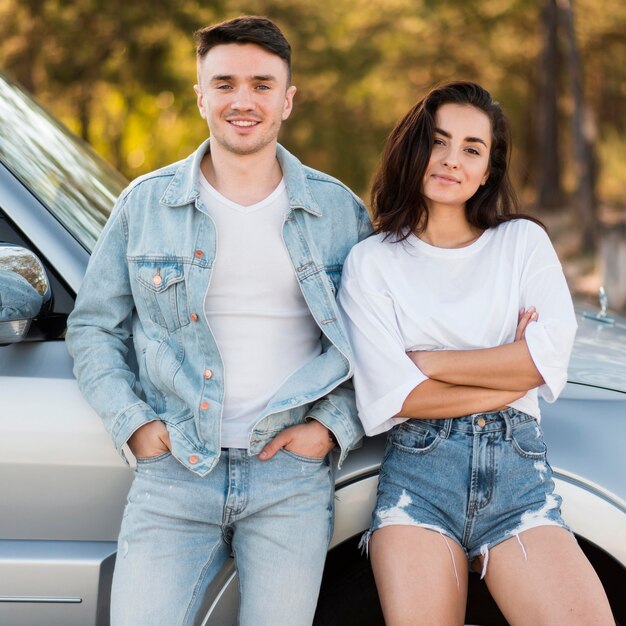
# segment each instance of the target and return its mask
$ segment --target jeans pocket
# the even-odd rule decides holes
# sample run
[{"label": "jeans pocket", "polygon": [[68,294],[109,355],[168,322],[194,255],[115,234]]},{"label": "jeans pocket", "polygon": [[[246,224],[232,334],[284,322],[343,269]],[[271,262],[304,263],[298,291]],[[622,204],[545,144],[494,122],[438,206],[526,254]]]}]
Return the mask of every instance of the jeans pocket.
[{"label": "jeans pocket", "polygon": [[280,451],[286,455],[297,461],[316,465],[320,465],[324,462],[327,457],[311,457],[299,454],[291,451],[281,447]]},{"label": "jeans pocket", "polygon": [[397,426],[392,434],[391,440],[394,447],[404,452],[414,454],[427,454],[434,450],[439,444],[442,438],[439,435],[440,429],[432,424],[423,422],[419,420],[410,420]]},{"label": "jeans pocket", "polygon": [[163,453],[156,456],[150,457],[136,457],[136,461],[137,465],[147,465],[157,463],[163,460],[167,459],[172,456],[171,450]]},{"label": "jeans pocket", "polygon": [[524,458],[539,460],[545,459],[547,450],[542,431],[537,421],[533,419],[522,423],[513,427],[511,434],[513,448],[518,455]]}]

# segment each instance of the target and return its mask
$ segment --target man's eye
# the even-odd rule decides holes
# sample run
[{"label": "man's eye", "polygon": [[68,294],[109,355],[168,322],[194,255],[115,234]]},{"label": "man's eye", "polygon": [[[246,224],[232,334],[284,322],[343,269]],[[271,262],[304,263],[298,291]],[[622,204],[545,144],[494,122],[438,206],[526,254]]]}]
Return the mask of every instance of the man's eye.
[{"label": "man's eye", "polygon": [[227,84],[220,84],[222,85],[217,85],[216,89],[217,88],[219,90],[227,90],[231,89],[231,86]]},{"label": "man's eye", "polygon": [[270,86],[269,85],[261,84],[262,85],[258,85],[257,88],[258,90],[267,91],[265,90],[270,90]]}]

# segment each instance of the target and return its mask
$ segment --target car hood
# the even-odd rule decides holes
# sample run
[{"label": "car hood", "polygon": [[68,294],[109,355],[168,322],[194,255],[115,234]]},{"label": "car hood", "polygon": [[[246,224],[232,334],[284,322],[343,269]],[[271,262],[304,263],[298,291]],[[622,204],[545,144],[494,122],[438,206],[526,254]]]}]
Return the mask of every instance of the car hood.
[{"label": "car hood", "polygon": [[612,313],[607,314],[615,321],[611,324],[593,319],[596,313],[590,306],[582,306],[577,308],[578,329],[568,372],[568,380],[571,382],[612,389],[626,393],[626,318]]}]

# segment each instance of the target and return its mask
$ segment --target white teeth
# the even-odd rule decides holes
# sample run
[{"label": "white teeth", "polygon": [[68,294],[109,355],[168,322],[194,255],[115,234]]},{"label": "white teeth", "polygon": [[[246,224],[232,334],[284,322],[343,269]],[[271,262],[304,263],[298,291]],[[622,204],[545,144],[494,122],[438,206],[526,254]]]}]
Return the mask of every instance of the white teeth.
[{"label": "white teeth", "polygon": [[236,125],[234,126],[249,127],[254,125],[258,123],[254,121],[231,121],[231,124]]}]

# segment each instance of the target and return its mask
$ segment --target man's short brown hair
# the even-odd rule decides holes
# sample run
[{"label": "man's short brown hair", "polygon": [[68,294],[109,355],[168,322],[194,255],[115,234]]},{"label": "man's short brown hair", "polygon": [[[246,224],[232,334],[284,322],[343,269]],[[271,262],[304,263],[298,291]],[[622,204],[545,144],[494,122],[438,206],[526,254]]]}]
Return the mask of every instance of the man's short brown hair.
[{"label": "man's short brown hair", "polygon": [[288,85],[291,80],[291,46],[279,28],[270,19],[259,16],[242,16],[226,21],[201,28],[194,33],[194,40],[196,44],[196,52],[198,59],[202,59],[214,46],[225,44],[243,44],[250,43],[258,45],[269,52],[278,56],[285,61],[288,71]]}]

